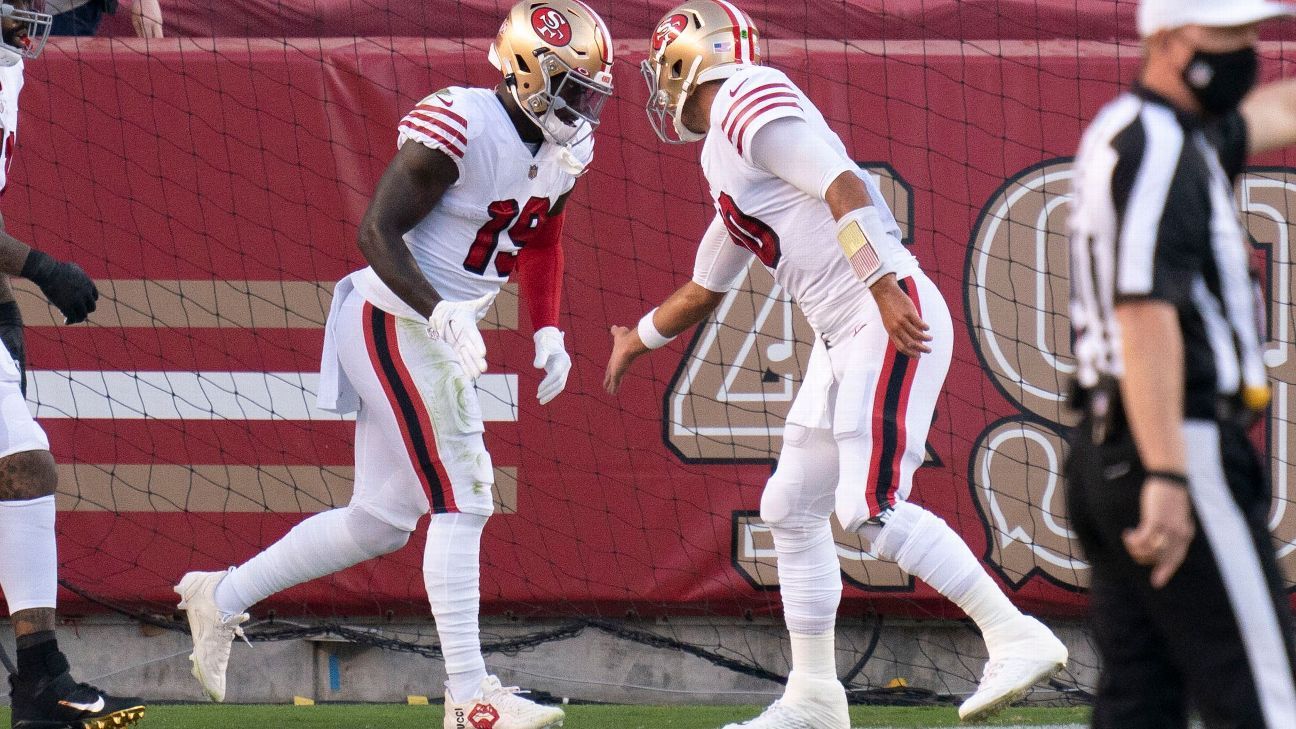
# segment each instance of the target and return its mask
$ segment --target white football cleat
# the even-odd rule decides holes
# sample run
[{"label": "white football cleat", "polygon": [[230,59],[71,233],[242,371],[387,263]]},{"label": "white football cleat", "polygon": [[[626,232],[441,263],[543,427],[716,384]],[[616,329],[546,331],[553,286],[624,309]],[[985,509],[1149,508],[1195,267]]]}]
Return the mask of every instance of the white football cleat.
[{"label": "white football cleat", "polygon": [[522,691],[516,687],[504,687],[496,676],[487,676],[481,683],[481,697],[456,704],[447,689],[445,697],[445,708],[444,729],[549,729],[562,726],[565,718],[564,712],[556,707],[538,704],[519,695]]},{"label": "white football cleat", "polygon": [[848,705],[845,689],[840,682],[833,680],[799,680],[791,677],[783,697],[773,703],[759,716],[746,722],[729,724],[722,729],[850,729]]},{"label": "white football cleat", "polygon": [[989,717],[1024,697],[1034,685],[1053,677],[1065,667],[1068,656],[1067,648],[1047,627],[1032,617],[1024,616],[1005,627],[986,635],[987,648],[990,655],[977,691],[960,705],[959,712],[960,719],[966,721],[978,721]]},{"label": "white football cleat", "polygon": [[247,640],[240,625],[249,619],[247,612],[223,619],[214,599],[215,589],[228,572],[191,572],[186,574],[174,589],[182,597],[178,607],[185,610],[191,633],[194,651],[190,655],[193,675],[197,678],[206,694],[215,702],[223,702],[226,692],[226,675],[233,640],[237,637]]}]

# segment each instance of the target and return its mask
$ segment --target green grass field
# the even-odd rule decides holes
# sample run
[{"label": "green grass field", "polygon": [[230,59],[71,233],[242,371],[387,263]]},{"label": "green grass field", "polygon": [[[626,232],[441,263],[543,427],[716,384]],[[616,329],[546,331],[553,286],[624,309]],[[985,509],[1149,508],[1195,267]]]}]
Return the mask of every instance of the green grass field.
[{"label": "green grass field", "polygon": [[[367,705],[265,706],[163,705],[150,708],[140,729],[215,729],[251,727],[271,729],[436,729],[441,726],[442,710],[439,706]],[[672,707],[570,706],[565,729],[717,729],[729,722],[749,718],[759,712],[759,707]],[[880,727],[909,728],[959,726],[954,708],[852,707],[853,726],[858,727]],[[1009,709],[988,725],[993,726],[1077,726],[1087,722],[1088,710],[1079,708],[1055,709]],[[8,726],[8,709],[0,711],[0,725]]]}]

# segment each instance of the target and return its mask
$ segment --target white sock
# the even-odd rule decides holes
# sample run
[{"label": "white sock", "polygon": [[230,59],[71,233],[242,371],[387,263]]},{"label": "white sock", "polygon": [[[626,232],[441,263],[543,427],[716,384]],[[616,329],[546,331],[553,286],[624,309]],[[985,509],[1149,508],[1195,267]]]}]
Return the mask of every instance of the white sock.
[{"label": "white sock", "polygon": [[792,674],[801,679],[822,679],[837,680],[835,657],[835,636],[833,630],[826,633],[813,635],[791,632],[790,637],[792,657]]},{"label": "white sock", "polygon": [[1022,615],[985,570],[963,540],[942,519],[915,505],[902,501],[893,508],[876,540],[875,549],[879,556],[895,561],[902,570],[924,581],[939,593],[959,606],[978,626],[983,634]]},{"label": "white sock", "polygon": [[345,507],[317,514],[296,525],[287,535],[242,565],[232,570],[219,584],[215,592],[215,601],[224,618],[245,612],[248,608],[267,597],[295,585],[333,573],[367,560],[395,551],[408,542],[409,534],[355,507]]},{"label": "white sock", "polygon": [[425,584],[440,641],[448,678],[447,687],[452,702],[461,703],[479,697],[482,681],[487,675],[480,642],[479,623],[480,587],[480,539],[488,517],[462,513],[432,514],[428,530],[423,566]]},{"label": "white sock", "polygon": [[778,522],[769,524],[775,547],[778,574],[786,624],[790,633],[810,635],[832,634],[842,591],[840,567],[830,522],[826,519],[813,519],[802,525],[794,525]]},{"label": "white sock", "polygon": [[58,564],[55,532],[56,498],[52,495],[30,500],[0,501],[0,587],[3,591],[10,614],[23,610],[38,608],[52,608],[56,606]]}]

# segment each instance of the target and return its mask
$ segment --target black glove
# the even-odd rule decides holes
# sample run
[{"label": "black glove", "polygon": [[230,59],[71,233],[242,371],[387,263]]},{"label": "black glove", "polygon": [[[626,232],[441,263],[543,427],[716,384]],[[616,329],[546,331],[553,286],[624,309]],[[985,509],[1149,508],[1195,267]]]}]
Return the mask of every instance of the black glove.
[{"label": "black glove", "polygon": [[16,363],[20,373],[20,388],[25,397],[26,383],[25,352],[23,324],[19,307],[15,301],[0,303],[0,340]]},{"label": "black glove", "polygon": [[95,311],[98,292],[93,282],[79,265],[69,262],[61,262],[38,250],[32,249],[25,261],[21,275],[37,284],[48,300],[64,315],[66,324],[75,324],[86,320],[89,313]]}]

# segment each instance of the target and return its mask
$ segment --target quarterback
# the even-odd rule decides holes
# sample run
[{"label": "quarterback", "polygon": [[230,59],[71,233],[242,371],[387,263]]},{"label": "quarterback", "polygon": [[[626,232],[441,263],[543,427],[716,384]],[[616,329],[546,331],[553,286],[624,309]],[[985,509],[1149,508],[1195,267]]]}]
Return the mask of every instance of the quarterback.
[{"label": "quarterback", "polygon": [[900,241],[900,231],[876,184],[854,162],[815,106],[781,71],[760,64],[757,30],[748,16],[726,0],[694,0],[669,11],[654,31],[642,69],[649,88],[648,118],[663,142],[702,142],[701,161],[717,214],[698,245],[693,278],[640,320],[637,328],[616,327],[604,386],[613,394],[636,357],[662,346],[709,315],[757,258],[803,311],[816,336],[804,380],[787,418],[779,462],[762,495],[761,517],[773,534],[786,624],[790,633],[792,669],[784,695],[757,718],[738,726],[766,729],[848,729],[847,699],[835,667],[834,626],[843,586],[829,518],[834,511],[845,530],[862,534],[878,557],[893,561],[958,605],[980,628],[990,656],[978,689],[960,707],[960,717],[971,721],[990,715],[1064,667],[1068,651],[1044,625],[1016,610],[958,535],[941,518],[907,501],[914,473],[924,460],[927,431],[952,357],[953,327],[942,295]]},{"label": "quarterback", "polygon": [[319,406],[340,413],[357,412],[354,495],[348,506],[310,517],[259,555],[227,572],[189,572],[177,586],[193,632],[193,671],[213,700],[224,700],[229,651],[250,606],[278,591],[402,548],[423,515],[431,510],[423,566],[424,579],[447,669],[445,729],[541,729],[562,724],[563,711],[526,700],[486,671],[478,630],[480,537],[493,508],[493,465],[483,441],[483,420],[474,383],[486,368],[486,347],[477,326],[506,280],[517,279],[535,328],[535,366],[545,371],[536,396],[543,405],[563,391],[571,364],[558,323],[564,257],[561,242],[564,205],[575,181],[592,159],[593,132],[612,85],[613,47],[604,21],[581,0],[525,0],[510,9],[488,56],[504,78],[495,89],[449,87],[425,98],[399,122],[398,151],[380,181],[359,229],[359,246],[369,266],[338,283],[326,326]]}]

